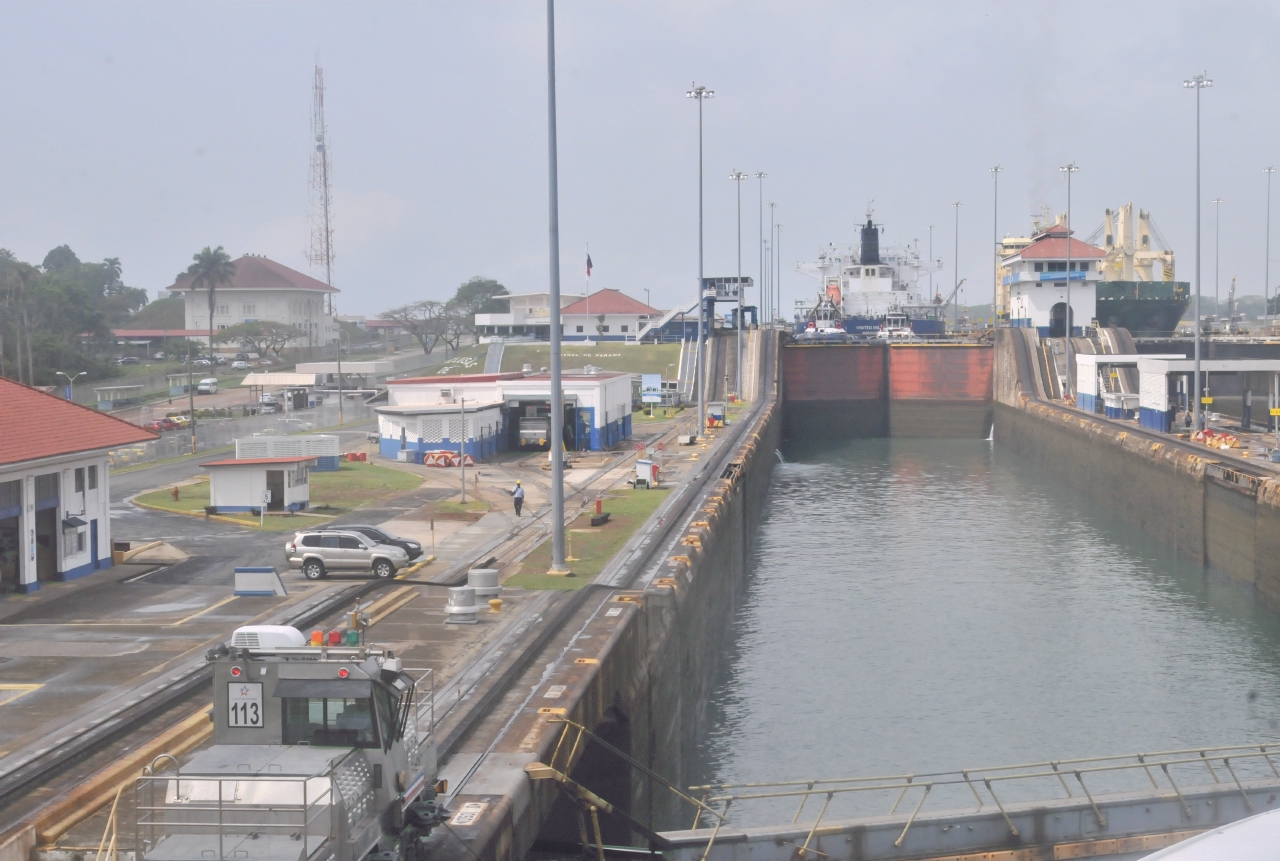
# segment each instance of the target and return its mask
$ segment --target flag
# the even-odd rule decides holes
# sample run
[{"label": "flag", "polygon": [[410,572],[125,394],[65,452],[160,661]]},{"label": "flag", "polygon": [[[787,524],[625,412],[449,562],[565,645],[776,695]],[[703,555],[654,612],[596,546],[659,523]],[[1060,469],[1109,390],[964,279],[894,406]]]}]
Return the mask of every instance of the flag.
[{"label": "flag", "polygon": [[589,252],[586,259],[586,275],[590,278],[592,267],[592,261]]}]

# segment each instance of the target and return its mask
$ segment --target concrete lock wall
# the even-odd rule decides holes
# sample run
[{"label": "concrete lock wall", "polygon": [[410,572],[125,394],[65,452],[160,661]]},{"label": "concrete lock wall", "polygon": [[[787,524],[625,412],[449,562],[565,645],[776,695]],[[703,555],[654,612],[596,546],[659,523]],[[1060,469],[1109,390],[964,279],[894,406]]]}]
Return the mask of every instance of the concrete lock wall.
[{"label": "concrete lock wall", "polygon": [[1247,587],[1264,605],[1280,611],[1280,481],[1248,472],[1246,467],[1214,459],[1212,450],[1164,435],[1106,421],[1043,400],[1025,336],[1012,329],[997,332],[995,380],[996,407],[995,442],[1049,467],[1096,501],[1175,548],[1177,552]]}]

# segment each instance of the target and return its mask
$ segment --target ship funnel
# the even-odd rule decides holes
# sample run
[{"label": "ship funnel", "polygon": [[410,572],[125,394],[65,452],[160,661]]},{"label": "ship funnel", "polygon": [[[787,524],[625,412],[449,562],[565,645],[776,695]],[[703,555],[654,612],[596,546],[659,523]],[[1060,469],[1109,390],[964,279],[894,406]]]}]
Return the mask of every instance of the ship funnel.
[{"label": "ship funnel", "polygon": [[861,228],[860,264],[877,264],[881,262],[879,254],[879,232],[870,218],[865,225]]}]

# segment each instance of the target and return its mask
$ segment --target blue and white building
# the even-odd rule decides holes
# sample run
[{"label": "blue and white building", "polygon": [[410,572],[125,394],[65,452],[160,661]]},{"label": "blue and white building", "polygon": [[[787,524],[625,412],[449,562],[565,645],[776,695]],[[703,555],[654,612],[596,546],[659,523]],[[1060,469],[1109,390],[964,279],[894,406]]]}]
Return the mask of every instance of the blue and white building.
[{"label": "blue and white building", "polygon": [[1001,260],[1002,286],[1008,290],[1011,327],[1037,328],[1040,337],[1062,337],[1066,316],[1067,286],[1070,281],[1071,331],[1076,336],[1096,318],[1096,287],[1100,279],[1099,264],[1107,255],[1103,250],[1070,237],[1068,228],[1062,224],[1054,224],[1034,234],[1030,245]]},{"label": "blue and white building", "polygon": [[[396,459],[400,451],[462,450],[478,459],[519,446],[521,424],[548,419],[551,407],[549,374],[498,373],[474,375],[423,377],[387,381],[387,404],[375,408],[379,416],[380,455]],[[561,374],[566,448],[579,451],[600,451],[617,445],[631,436],[632,375],[589,368]]]}]

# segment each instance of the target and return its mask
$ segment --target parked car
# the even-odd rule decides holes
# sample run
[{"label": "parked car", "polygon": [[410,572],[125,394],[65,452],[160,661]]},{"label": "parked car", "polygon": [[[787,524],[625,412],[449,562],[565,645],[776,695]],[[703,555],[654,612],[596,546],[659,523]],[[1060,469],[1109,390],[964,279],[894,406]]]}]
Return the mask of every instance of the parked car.
[{"label": "parked car", "polygon": [[234,358],[238,360],[242,360],[246,361],[250,358],[248,354],[244,352],[239,352],[235,354]]},{"label": "parked car", "polygon": [[153,355],[156,360],[162,361],[166,359],[166,354],[162,351],[158,351]]},{"label": "parked car", "polygon": [[275,361],[268,357],[264,357],[259,360],[258,364],[261,366],[270,366],[275,364]]},{"label": "parked car", "polygon": [[197,385],[196,394],[216,394],[218,391],[218,382],[217,378],[212,377],[201,379]]},{"label": "parked car", "polygon": [[173,422],[176,427],[180,429],[189,427],[191,422],[191,417],[186,414],[179,414],[181,415],[167,417],[169,421]]},{"label": "parked car", "polygon": [[226,365],[228,361],[225,357],[219,356],[214,359],[215,364],[220,365]]},{"label": "parked car", "polygon": [[128,365],[134,365],[141,364],[141,359],[134,356],[126,356],[122,357],[118,357],[115,361],[116,366]]},{"label": "parked car", "polygon": [[268,392],[263,392],[260,397],[260,404],[264,405],[271,404],[278,404],[278,398],[274,393]]},{"label": "parked car", "polygon": [[265,403],[260,406],[260,413],[266,415],[278,413],[282,412],[283,410],[282,406],[278,403]]},{"label": "parked car", "polygon": [[163,432],[177,429],[181,426],[167,417],[162,419],[156,420],[146,423],[143,427],[145,429],[157,432]]},{"label": "parked car", "polygon": [[397,546],[378,543],[356,531],[304,531],[298,533],[284,547],[291,568],[301,570],[306,579],[315,580],[323,578],[330,571],[371,571],[376,578],[388,579],[410,562],[405,550]]},{"label": "parked car", "polygon": [[247,361],[237,359],[231,363],[231,369],[236,370],[249,370],[251,366]]},{"label": "parked car", "polygon": [[198,358],[192,361],[192,367],[212,367],[213,363],[207,359]]},{"label": "parked car", "polygon": [[410,561],[420,558],[423,553],[422,546],[419,542],[397,536],[375,526],[362,524],[331,524],[319,527],[315,531],[328,533],[333,532],[346,531],[357,532],[380,544],[397,546],[406,551]]}]

